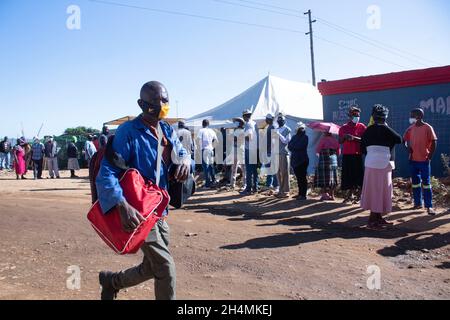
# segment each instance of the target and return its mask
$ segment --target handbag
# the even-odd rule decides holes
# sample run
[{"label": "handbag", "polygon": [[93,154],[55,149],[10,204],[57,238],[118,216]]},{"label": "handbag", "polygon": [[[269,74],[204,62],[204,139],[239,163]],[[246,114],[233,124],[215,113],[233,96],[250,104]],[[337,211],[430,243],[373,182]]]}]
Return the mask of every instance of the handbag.
[{"label": "handbag", "polygon": [[[143,220],[135,230],[131,233],[124,232],[121,221],[119,210],[115,207],[105,214],[102,210],[98,200],[94,204],[88,212],[87,217],[93,228],[104,242],[117,253],[123,255],[136,253],[144,243],[148,235],[156,223],[160,220],[170,201],[170,197],[167,191],[159,187],[159,175],[157,175],[156,182],[146,181],[137,169],[127,169],[120,178],[119,183],[122,188],[124,197],[130,205],[138,211]],[[159,136],[157,163],[157,172],[160,172],[161,165],[162,151],[161,142],[162,132],[158,124],[158,138]]]},{"label": "handbag", "polygon": [[196,189],[196,185],[193,174],[190,172],[186,181],[182,182],[178,182],[173,179],[169,181],[169,185],[170,205],[176,209],[182,208],[184,204],[188,199],[188,198],[194,194]]}]

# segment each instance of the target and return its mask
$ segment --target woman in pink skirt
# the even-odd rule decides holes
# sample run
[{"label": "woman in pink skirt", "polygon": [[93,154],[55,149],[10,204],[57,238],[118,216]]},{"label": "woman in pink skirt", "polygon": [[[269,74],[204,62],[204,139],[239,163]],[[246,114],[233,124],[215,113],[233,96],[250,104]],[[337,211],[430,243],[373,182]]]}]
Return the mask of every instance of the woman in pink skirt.
[{"label": "woman in pink skirt", "polygon": [[24,146],[26,142],[22,139],[18,139],[17,141],[17,145],[15,146],[13,150],[14,158],[14,168],[16,173],[16,177],[18,181],[19,180],[21,176],[22,179],[26,179],[25,175],[27,170],[26,169],[25,149],[22,147]]},{"label": "woman in pink skirt", "polygon": [[372,116],[375,123],[367,129],[362,137],[361,146],[363,153],[366,154],[364,180],[361,199],[361,207],[371,212],[367,228],[380,230],[384,227],[393,224],[386,221],[383,217],[392,211],[392,198],[393,194],[392,171],[395,169],[394,148],[396,144],[401,144],[402,140],[401,136],[389,127],[386,123],[389,111],[387,108],[381,105],[378,105],[373,108],[373,112]]}]

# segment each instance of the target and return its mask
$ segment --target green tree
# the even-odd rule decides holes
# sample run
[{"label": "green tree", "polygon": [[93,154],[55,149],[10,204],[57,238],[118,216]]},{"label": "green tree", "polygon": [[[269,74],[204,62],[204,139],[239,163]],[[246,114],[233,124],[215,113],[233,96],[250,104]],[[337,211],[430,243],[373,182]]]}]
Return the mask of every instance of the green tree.
[{"label": "green tree", "polygon": [[91,134],[98,134],[101,132],[98,130],[90,127],[80,126],[79,127],[73,128],[67,128],[64,132],[65,135],[81,136]]}]

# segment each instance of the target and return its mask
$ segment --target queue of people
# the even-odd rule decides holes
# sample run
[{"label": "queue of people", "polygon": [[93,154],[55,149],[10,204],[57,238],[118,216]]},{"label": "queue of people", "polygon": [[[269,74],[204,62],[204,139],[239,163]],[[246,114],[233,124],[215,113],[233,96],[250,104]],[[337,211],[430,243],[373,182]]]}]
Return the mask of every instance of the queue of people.
[{"label": "queue of people", "polygon": [[24,137],[17,139],[15,145],[11,143],[9,138],[5,137],[0,143],[0,171],[14,171],[16,175],[17,181],[21,179],[25,180],[29,169],[31,168],[34,180],[39,180],[43,179],[44,168],[48,170],[48,179],[61,179],[58,156],[67,157],[67,168],[70,172],[70,178],[79,178],[75,172],[80,170],[79,160],[82,158],[87,162],[88,166],[92,160],[95,153],[100,150],[102,145],[105,146],[109,135],[109,129],[105,126],[100,135],[88,135],[87,140],[81,151],[77,146],[78,139],[74,136],[69,138],[65,149],[65,153],[61,155],[61,149],[53,136],[46,136],[43,141],[39,137],[35,136],[30,144]]},{"label": "queue of people", "polygon": [[[316,147],[316,162],[313,187],[321,190],[320,201],[334,201],[338,186],[344,193],[343,203],[360,204],[363,209],[371,211],[368,227],[378,229],[390,225],[384,217],[392,211],[392,196],[393,192],[392,173],[395,168],[395,145],[405,144],[409,151],[414,201],[414,209],[421,209],[424,205],[429,215],[435,215],[432,203],[431,175],[430,162],[436,148],[437,137],[432,127],[423,121],[424,113],[422,109],[414,109],[411,113],[410,126],[403,137],[387,125],[389,111],[387,107],[380,105],[373,106],[371,121],[368,126],[361,123],[361,109],[355,106],[349,108],[348,121],[339,130],[337,137],[328,132],[324,132]],[[233,139],[232,152],[226,153],[224,167],[231,167],[223,171],[231,174],[228,184],[229,190],[235,190],[239,172],[241,173],[241,194],[247,195],[259,192],[262,187],[281,199],[290,197],[290,172],[294,173],[298,186],[298,194],[294,197],[301,202],[307,199],[308,184],[307,173],[310,162],[308,155],[309,138],[306,134],[306,124],[299,122],[293,132],[287,125],[285,114],[267,114],[265,121],[265,127],[261,136],[249,110],[245,110],[240,118],[233,118],[232,135]],[[218,141],[216,133],[209,126],[209,121],[205,120],[198,136],[198,144],[202,146],[202,161],[206,188],[217,188],[215,158],[215,145]],[[263,161],[255,150],[259,150],[263,145],[266,149],[268,161]],[[258,167],[266,174],[266,181],[260,185]],[[193,135],[183,124],[183,138]],[[339,178],[339,159],[341,159],[341,173]]]}]

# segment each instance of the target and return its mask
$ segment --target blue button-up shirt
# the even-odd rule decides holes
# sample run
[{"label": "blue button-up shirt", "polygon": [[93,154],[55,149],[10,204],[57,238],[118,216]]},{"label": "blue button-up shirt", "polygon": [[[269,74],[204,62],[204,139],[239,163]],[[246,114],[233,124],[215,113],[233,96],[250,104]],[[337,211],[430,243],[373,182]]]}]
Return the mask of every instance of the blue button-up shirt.
[{"label": "blue button-up shirt", "polygon": [[38,142],[39,143],[33,143],[32,146],[32,160],[39,160],[43,159],[44,155],[44,146],[42,143]]},{"label": "blue button-up shirt", "polygon": [[[112,147],[114,151],[121,155],[129,167],[137,169],[144,178],[156,182],[157,158],[158,140],[144,124],[140,116],[135,119],[127,122],[120,126],[116,132]],[[119,203],[124,200],[123,191],[119,183],[119,179],[123,171],[109,163],[106,159],[103,159],[101,165],[96,181],[97,190],[99,202],[103,212],[106,213]],[[161,121],[160,124],[162,131],[172,148],[172,160],[174,156],[179,160],[189,157],[171,126],[165,122]],[[168,190],[168,174],[169,164],[162,161],[159,186],[164,189]]]}]

